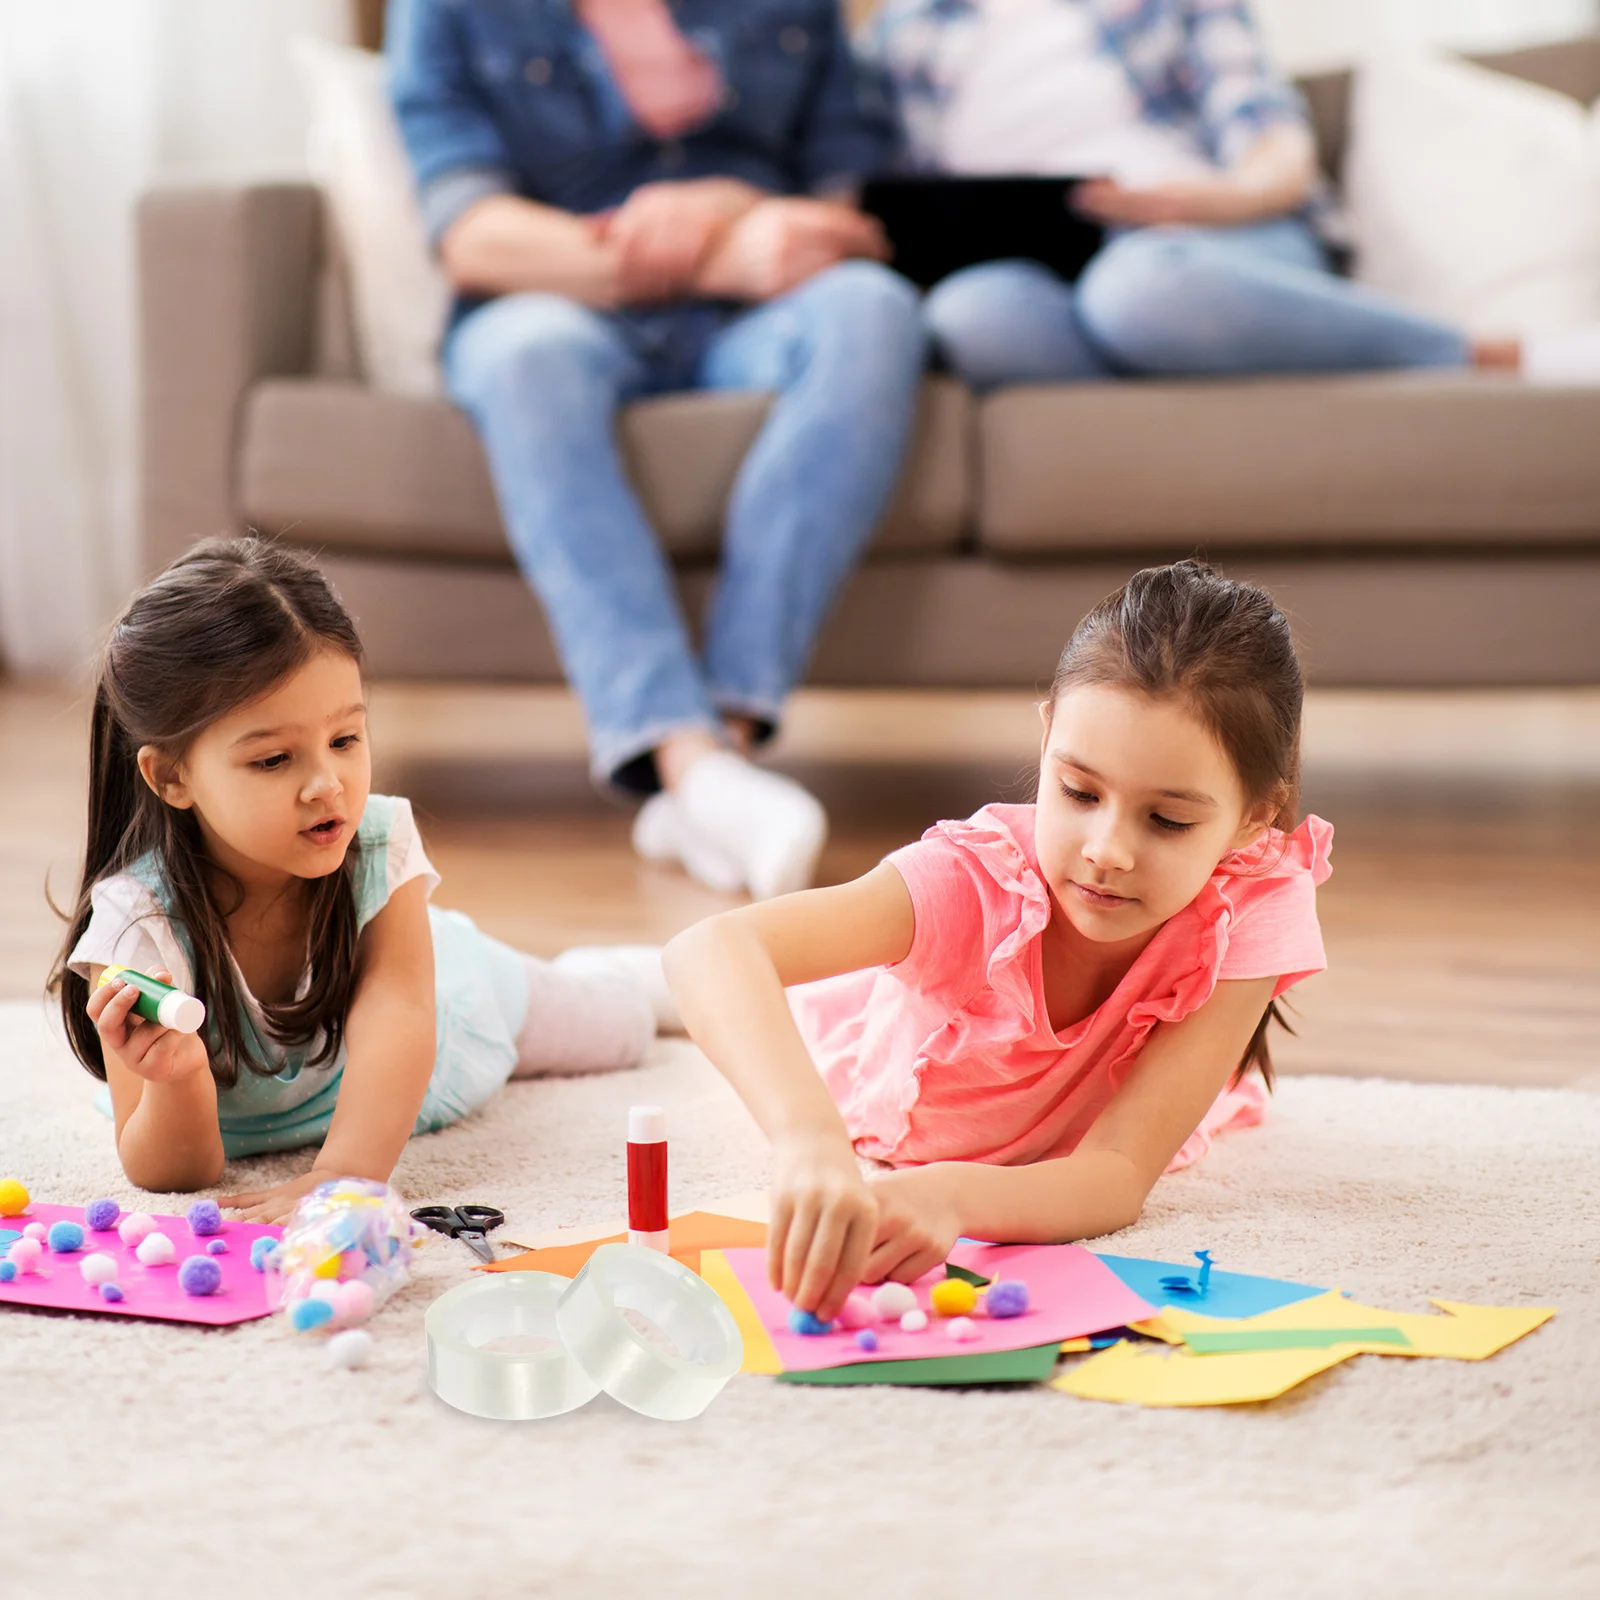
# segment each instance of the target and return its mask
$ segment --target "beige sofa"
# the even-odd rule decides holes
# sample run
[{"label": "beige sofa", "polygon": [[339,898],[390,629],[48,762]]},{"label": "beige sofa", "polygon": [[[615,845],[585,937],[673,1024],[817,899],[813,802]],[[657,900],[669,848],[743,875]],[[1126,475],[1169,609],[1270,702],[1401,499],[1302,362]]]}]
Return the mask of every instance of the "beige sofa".
[{"label": "beige sofa", "polygon": [[[1022,388],[977,401],[949,379],[930,379],[898,497],[824,633],[810,679],[834,685],[1033,686],[1049,676],[1058,649],[1083,611],[1139,565],[1204,549],[1228,571],[1269,583],[1295,619],[1314,681],[1326,685],[1600,683],[1600,391],[1534,391],[1508,380],[1404,373],[1354,378]],[[395,398],[364,386],[353,358],[342,286],[315,189],[284,185],[154,192],[139,209],[143,409],[143,559],[151,570],[211,532],[257,527],[318,550],[358,615],[379,675],[555,681],[560,671],[537,605],[512,564],[481,451],[468,421],[446,402]],[[685,395],[631,406],[620,428],[633,476],[697,609],[716,556],[720,516],[737,464],[765,414],[763,397]],[[1600,37],[1493,59],[1499,67],[1591,101],[1600,97]],[[1339,173],[1348,79],[1309,81],[1327,171]]]}]

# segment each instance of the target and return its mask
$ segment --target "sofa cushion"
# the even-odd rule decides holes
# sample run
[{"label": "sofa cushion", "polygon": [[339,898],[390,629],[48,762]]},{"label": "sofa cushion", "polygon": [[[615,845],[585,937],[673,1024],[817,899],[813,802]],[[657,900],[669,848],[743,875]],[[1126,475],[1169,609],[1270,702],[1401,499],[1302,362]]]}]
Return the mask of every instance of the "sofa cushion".
[{"label": "sofa cushion", "polygon": [[1125,548],[1169,551],[1207,542],[1223,547],[1332,545],[1487,544],[1600,541],[1600,390],[1534,389],[1512,380],[1416,374],[1195,384],[1149,382],[1012,389],[984,401],[979,410],[981,477],[978,540],[985,551],[1016,556]]},{"label": "sofa cushion", "polygon": [[[253,387],[244,404],[236,492],[240,521],[267,533],[289,532],[296,541],[351,552],[464,558],[508,563],[511,558],[483,453],[469,419],[448,402],[382,394],[357,384],[320,380],[271,380]],[[761,427],[771,400],[758,394],[694,393],[651,399],[625,408],[618,430],[627,467],[666,549],[679,560],[716,554],[724,505],[743,455]],[[876,547],[906,553],[944,553],[957,548],[971,520],[971,401],[959,384],[932,379],[923,391],[918,424],[899,491],[877,535]]]}]

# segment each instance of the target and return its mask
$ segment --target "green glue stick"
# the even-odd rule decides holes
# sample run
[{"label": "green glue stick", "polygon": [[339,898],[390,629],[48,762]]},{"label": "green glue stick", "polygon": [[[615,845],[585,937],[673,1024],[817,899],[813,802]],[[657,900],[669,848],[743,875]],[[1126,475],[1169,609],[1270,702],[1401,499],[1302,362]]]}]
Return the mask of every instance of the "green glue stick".
[{"label": "green glue stick", "polygon": [[201,1000],[147,975],[122,966],[112,965],[105,968],[99,980],[99,987],[118,979],[137,990],[140,995],[133,1008],[143,1018],[182,1033],[197,1033],[204,1023],[207,1010]]}]

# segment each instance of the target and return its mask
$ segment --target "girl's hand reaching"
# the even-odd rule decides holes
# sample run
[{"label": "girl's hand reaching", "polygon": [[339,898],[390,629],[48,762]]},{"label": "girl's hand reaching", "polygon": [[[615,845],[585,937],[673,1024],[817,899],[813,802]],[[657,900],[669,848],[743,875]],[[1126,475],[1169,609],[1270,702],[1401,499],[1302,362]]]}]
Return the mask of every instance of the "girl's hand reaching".
[{"label": "girl's hand reaching", "polygon": [[300,1200],[320,1184],[343,1174],[313,1168],[301,1176],[268,1189],[217,1197],[219,1206],[240,1213],[240,1220],[251,1223],[272,1224],[287,1223]]},{"label": "girl's hand reaching", "polygon": [[774,1176],[769,1234],[769,1281],[800,1309],[810,1311],[825,1322],[833,1319],[861,1278],[877,1227],[877,1207],[871,1190],[859,1172],[852,1148],[837,1132],[785,1136],[774,1144]]},{"label": "girl's hand reaching", "polygon": [[878,1283],[889,1279],[909,1283],[946,1261],[962,1230],[953,1195],[952,1163],[937,1163],[885,1173],[870,1181],[878,1217],[875,1240],[861,1277],[865,1282]]},{"label": "girl's hand reaching", "polygon": [[[133,1009],[139,998],[139,991],[118,977],[91,990],[86,1011],[97,1027],[103,1053],[113,1057],[129,1072],[151,1083],[176,1082],[209,1069],[209,1059],[201,1034],[176,1032],[137,1015]],[[169,972],[158,969],[148,975],[167,984],[174,982]]]}]

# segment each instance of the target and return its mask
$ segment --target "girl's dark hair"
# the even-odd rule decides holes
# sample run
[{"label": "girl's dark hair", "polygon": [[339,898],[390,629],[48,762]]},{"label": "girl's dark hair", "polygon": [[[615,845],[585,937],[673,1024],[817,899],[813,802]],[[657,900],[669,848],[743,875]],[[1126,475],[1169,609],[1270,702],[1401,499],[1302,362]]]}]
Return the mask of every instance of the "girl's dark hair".
[{"label": "girl's dark hair", "polygon": [[[66,938],[51,978],[74,1054],[96,1078],[106,1077],[98,1032],[87,1014],[88,982],[66,965],[91,918],[93,886],[150,855],[165,886],[165,910],[190,945],[194,989],[207,1007],[207,1040],[213,1075],[222,1087],[236,1083],[242,1065],[265,1076],[275,1070],[248,1051],[241,1022],[241,999],[228,944],[226,918],[232,908],[219,904],[212,886],[221,872],[207,857],[195,813],[169,806],[150,789],[137,768],[137,752],[147,744],[177,763],[204,729],[230,711],[263,695],[322,650],[339,650],[360,664],[362,653],[355,627],[326,579],[310,560],[268,540],[251,538],[205,540],[175,562],[137,595],[113,627],[103,653],[92,715],[87,843],[82,880]],[[340,870],[310,884],[310,982],[302,998],[262,1008],[272,1036],[287,1046],[309,1044],[321,1030],[324,1037],[310,1065],[331,1061],[337,1053],[354,986],[357,928],[352,878],[358,847],[353,844]]]},{"label": "girl's dark hair", "polygon": [[[1155,698],[1183,700],[1229,755],[1251,806],[1271,806],[1271,826],[1288,832],[1296,823],[1300,789],[1300,735],[1304,682],[1287,620],[1265,590],[1224,578],[1202,561],[1188,560],[1139,572],[1121,589],[1098,604],[1080,623],[1060,658],[1051,689],[1051,707],[1066,690],[1086,684],[1133,689]],[[1255,1066],[1270,1087],[1274,1077],[1266,1034],[1272,1021],[1289,1027],[1276,1000],[1269,1005],[1244,1054],[1239,1075]]]}]

